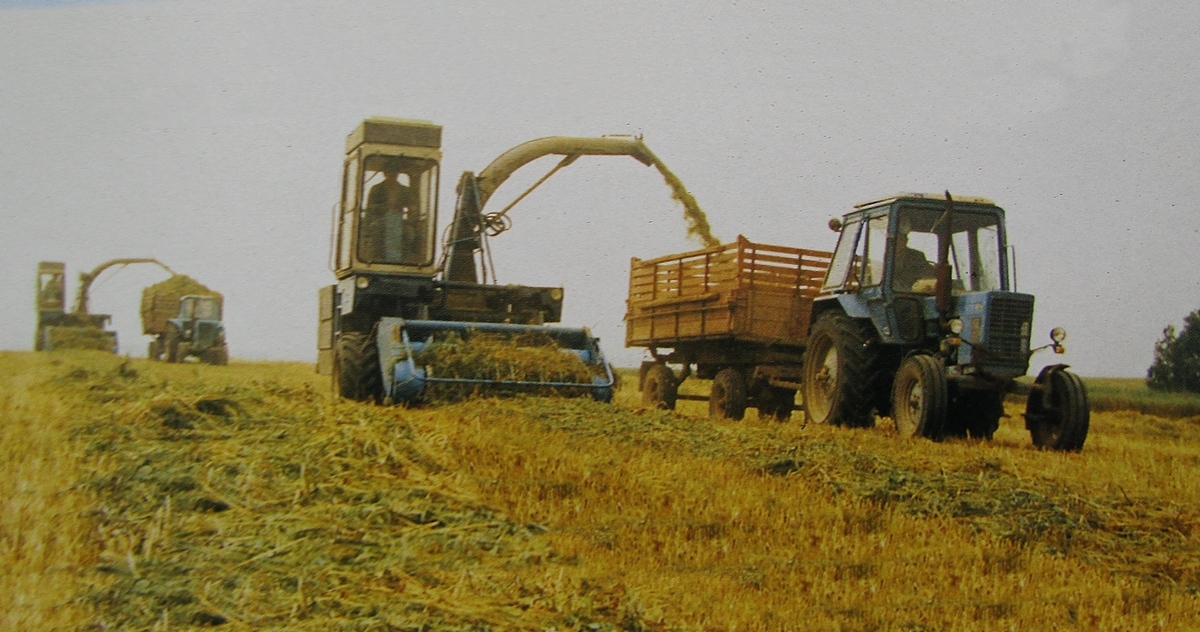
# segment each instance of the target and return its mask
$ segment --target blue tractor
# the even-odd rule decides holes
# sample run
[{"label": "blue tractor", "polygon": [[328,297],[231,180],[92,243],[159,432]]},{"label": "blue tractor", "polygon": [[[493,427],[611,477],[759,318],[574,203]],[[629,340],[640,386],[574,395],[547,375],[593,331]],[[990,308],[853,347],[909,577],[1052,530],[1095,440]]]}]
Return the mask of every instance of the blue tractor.
[{"label": "blue tractor", "polygon": [[336,394],[356,401],[416,403],[426,400],[427,386],[438,381],[464,381],[455,377],[436,376],[413,362],[428,345],[446,336],[545,334],[595,369],[593,380],[560,384],[519,380],[482,380],[481,387],[496,386],[504,390],[552,386],[584,392],[606,402],[613,396],[614,376],[595,339],[587,330],[546,326],[561,319],[563,288],[499,284],[488,278],[487,241],[511,226],[507,213],[528,191],[500,212],[484,213],[489,197],[515,170],[545,155],[561,155],[563,160],[531,188],[583,155],[629,155],[648,165],[657,160],[639,139],[548,137],[524,143],[502,154],[480,173],[464,172],[457,183],[457,200],[440,258],[436,250],[442,127],[429,122],[387,118],[365,119],[346,140],[341,200],[335,208],[330,266],[338,282],[319,290],[318,373],[331,374]]},{"label": "blue tractor", "polygon": [[1090,412],[1084,383],[1062,363],[1044,367],[1032,382],[1022,381],[1034,352],[1048,348],[1062,354],[1066,331],[1054,327],[1047,345],[1031,349],[1034,296],[1015,291],[1015,266],[1006,239],[1004,210],[984,198],[952,198],[948,191],[943,195],[904,194],[863,204],[829,225],[841,235],[819,295],[813,302],[812,319],[804,355],[804,396],[807,418],[815,422],[851,426],[872,426],[876,414],[892,417],[901,435],[929,437],[967,436],[991,439],[1004,412],[1003,402],[1008,392],[1026,395],[1025,424],[1036,446],[1058,450],[1081,450],[1088,432]]}]

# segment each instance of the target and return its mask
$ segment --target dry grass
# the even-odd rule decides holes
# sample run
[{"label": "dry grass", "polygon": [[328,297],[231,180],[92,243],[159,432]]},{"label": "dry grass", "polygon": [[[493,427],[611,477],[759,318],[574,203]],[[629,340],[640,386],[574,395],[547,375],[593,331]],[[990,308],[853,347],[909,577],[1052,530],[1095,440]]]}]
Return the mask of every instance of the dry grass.
[{"label": "dry grass", "polygon": [[[0,589],[24,584],[35,602],[0,601],[10,628],[177,629],[224,623],[228,627],[301,630],[474,629],[684,630],[1097,629],[1190,629],[1199,614],[1200,562],[1198,424],[1131,413],[1095,414],[1088,444],[1080,455],[1036,451],[1016,419],[1006,420],[993,443],[903,441],[885,426],[860,431],[749,419],[741,423],[708,421],[700,403],[683,402],[678,413],[640,410],[633,392],[619,392],[617,407],[579,399],[474,400],[416,411],[328,401],[327,384],[306,365],[235,364],[227,367],[130,362],[99,353],[5,354],[5,475],[4,500],[25,510],[24,522],[5,521],[3,563],[18,569]],[[9,449],[35,454],[42,445],[41,466]],[[14,549],[39,537],[50,545]]]},{"label": "dry grass", "polygon": [[[476,333],[465,339],[454,332],[424,348],[414,359],[417,365],[428,367],[431,377],[492,381],[591,384],[592,378],[600,374],[602,367],[588,365],[578,356],[562,349],[551,337],[533,332],[515,336]],[[487,386],[470,383],[440,383],[431,385],[427,397],[431,401],[445,403],[463,400],[479,394],[511,394],[515,392],[530,392],[529,388],[506,386]],[[540,394],[552,394],[557,390],[551,386],[535,390]]]}]

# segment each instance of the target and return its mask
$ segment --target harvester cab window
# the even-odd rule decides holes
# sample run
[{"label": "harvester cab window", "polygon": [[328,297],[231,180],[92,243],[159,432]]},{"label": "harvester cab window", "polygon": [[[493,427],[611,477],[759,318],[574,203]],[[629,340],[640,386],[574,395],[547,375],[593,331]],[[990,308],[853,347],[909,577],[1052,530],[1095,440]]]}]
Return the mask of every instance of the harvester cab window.
[{"label": "harvester cab window", "polygon": [[[999,218],[996,214],[956,210],[951,221],[952,232],[949,248],[952,293],[987,291],[1002,289],[1001,268],[1002,263]],[[941,223],[945,218],[944,210],[936,209],[902,209],[897,217],[897,222],[892,286],[895,291],[928,294],[933,294],[935,290],[934,264],[938,258],[939,241],[943,230]]]},{"label": "harvester cab window", "polygon": [[63,274],[59,272],[40,272],[38,278],[38,299],[39,309],[49,311],[62,311],[64,307],[64,293]]},{"label": "harvester cab window", "polygon": [[359,259],[368,263],[417,266],[429,265],[432,261],[434,229],[433,196],[436,190],[437,168],[434,161],[392,156],[375,155],[367,157],[364,163],[362,186],[363,193],[359,224]]}]

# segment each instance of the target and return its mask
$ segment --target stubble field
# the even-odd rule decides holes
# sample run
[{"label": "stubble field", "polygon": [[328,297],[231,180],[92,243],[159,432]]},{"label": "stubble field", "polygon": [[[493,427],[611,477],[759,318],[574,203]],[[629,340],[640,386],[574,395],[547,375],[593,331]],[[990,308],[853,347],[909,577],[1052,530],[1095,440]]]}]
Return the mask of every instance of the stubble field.
[{"label": "stubble field", "polygon": [[707,630],[1192,629],[1200,616],[1200,417],[1161,417],[1115,407],[1095,414],[1083,453],[1065,454],[1033,450],[1015,404],[992,442],[900,440],[883,420],[875,429],[856,430],[757,420],[711,422],[700,404],[686,402],[675,412],[642,410],[631,387],[619,392],[616,404],[534,398],[471,401],[426,409],[385,408],[330,400],[327,381],[305,364],[166,365],[90,352],[0,353],[0,564],[0,624],[6,629],[113,629],[448,630],[452,629]]}]

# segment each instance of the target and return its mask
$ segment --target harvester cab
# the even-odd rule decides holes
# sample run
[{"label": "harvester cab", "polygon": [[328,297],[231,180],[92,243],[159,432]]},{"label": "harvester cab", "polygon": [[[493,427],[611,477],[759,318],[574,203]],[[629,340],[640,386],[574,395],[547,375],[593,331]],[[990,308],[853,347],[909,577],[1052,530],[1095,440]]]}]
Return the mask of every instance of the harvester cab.
[{"label": "harvester cab", "polygon": [[[487,264],[488,240],[509,227],[508,208],[490,215],[483,211],[490,196],[515,170],[542,156],[557,154],[564,158],[551,174],[583,155],[630,155],[649,165],[653,157],[640,140],[628,138],[543,138],[509,149],[480,173],[464,172],[459,181],[454,216],[448,224],[441,259],[436,254],[438,190],[442,127],[429,122],[386,118],[365,119],[346,139],[341,198],[334,210],[330,266],[338,282],[319,291],[318,373],[332,374],[336,393],[343,397],[363,401],[416,403],[424,397],[423,388],[409,388],[416,373],[412,349],[396,350],[404,337],[418,330],[426,341],[448,332],[469,333],[491,323],[517,339],[521,331],[540,332],[561,319],[563,288],[499,284]],[[612,395],[612,375],[594,337],[581,328],[575,335],[553,335],[566,352],[575,352],[606,378],[588,384],[593,397],[607,401]],[[510,388],[528,380],[506,380],[503,385]],[[500,380],[481,380],[499,386]]]},{"label": "harvester cab", "polygon": [[952,198],[948,192],[944,196],[905,194],[863,204],[829,225],[841,235],[815,306],[805,365],[805,402],[810,419],[848,425],[868,425],[875,412],[892,416],[900,433],[938,438],[951,434],[990,438],[998,426],[1006,392],[1028,393],[1026,422],[1036,445],[1057,449],[1080,449],[1087,434],[1089,413],[1083,382],[1060,363],[1044,368],[1032,385],[1016,380],[1027,372],[1032,354],[1047,347],[1061,354],[1065,330],[1054,328],[1049,345],[1031,349],[1034,296],[1015,291],[1015,270],[1006,239],[1004,210],[985,198]]}]

